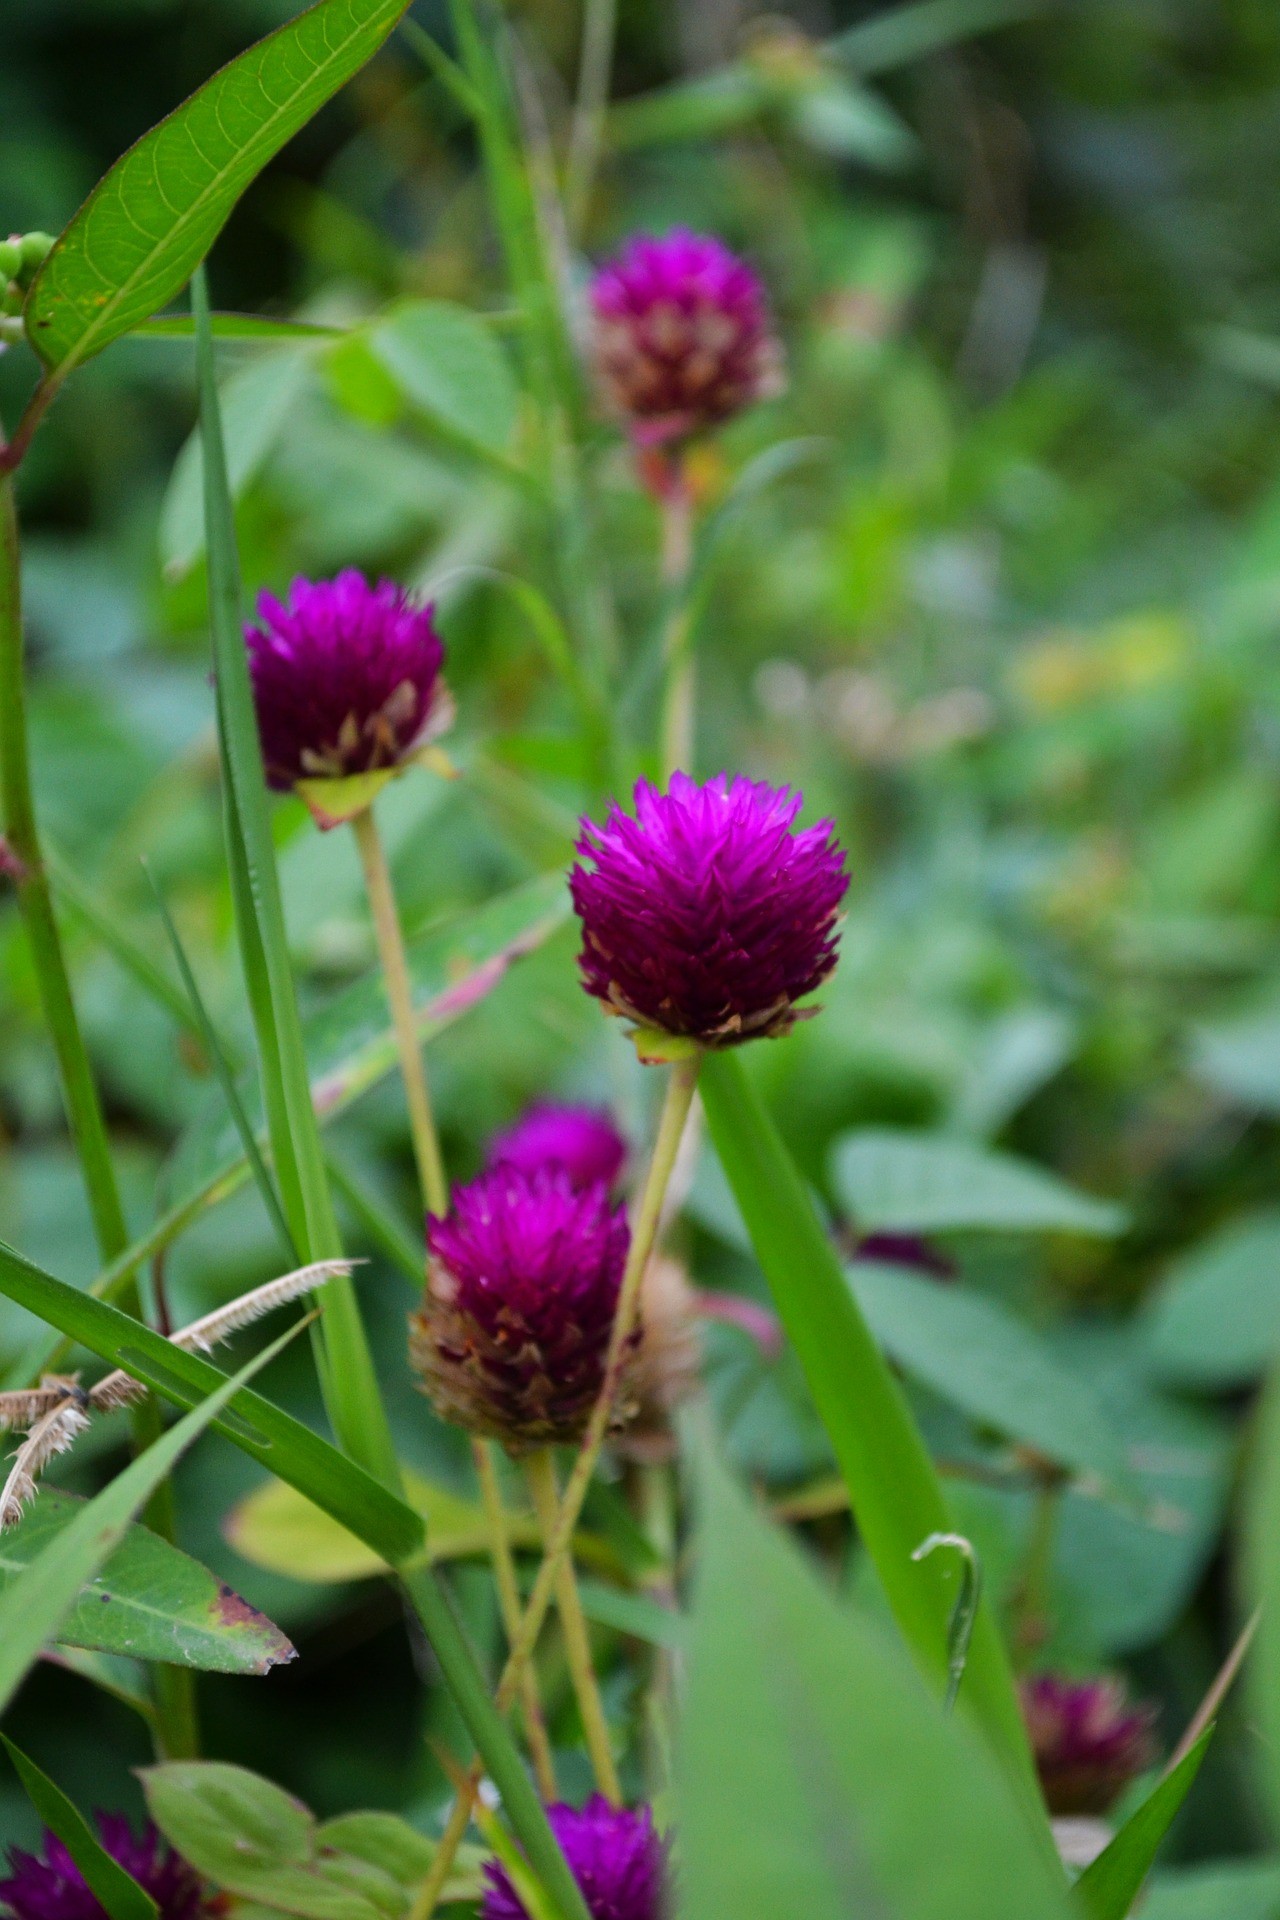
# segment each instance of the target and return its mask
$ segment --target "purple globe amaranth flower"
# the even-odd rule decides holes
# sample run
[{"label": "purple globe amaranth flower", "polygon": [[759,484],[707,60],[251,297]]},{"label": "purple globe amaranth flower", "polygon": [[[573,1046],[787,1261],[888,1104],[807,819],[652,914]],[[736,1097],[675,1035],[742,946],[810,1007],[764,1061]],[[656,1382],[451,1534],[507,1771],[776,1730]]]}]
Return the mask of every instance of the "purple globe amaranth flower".
[{"label": "purple globe amaranth flower", "polygon": [[[624,1208],[612,1206],[604,1182],[578,1189],[562,1168],[544,1167],[530,1172],[502,1164],[455,1191],[450,1215],[428,1218],[428,1282],[420,1311],[411,1318],[411,1357],[438,1412],[469,1430],[494,1436],[512,1451],[579,1439],[603,1385],[606,1355],[630,1238]],[[621,1418],[629,1411],[625,1381],[618,1402]]]},{"label": "purple globe amaranth flower", "polygon": [[1154,1708],[1147,1703],[1132,1704],[1122,1683],[1109,1677],[1075,1681],[1045,1672],[1022,1681],[1020,1691],[1021,1704],[1048,1809],[1054,1815],[1106,1814],[1126,1784],[1153,1764],[1156,1757]]},{"label": "purple globe amaranth flower", "polygon": [[592,351],[597,380],[608,408],[623,420],[640,446],[655,447],[685,440],[781,389],[783,382],[782,349],[774,334],[764,285],[750,266],[716,239],[678,228],[662,237],[639,236],[598,270],[591,287]]},{"label": "purple globe amaranth flower", "polygon": [[[548,1819],[593,1920],[663,1920],[668,1847],[656,1830],[649,1809],[615,1808],[597,1794],[580,1810],[559,1803],[548,1808]],[[505,1868],[496,1860],[485,1864],[486,1887],[480,1920],[530,1920]]]},{"label": "purple globe amaranth flower", "polygon": [[488,1166],[508,1165],[527,1171],[550,1165],[561,1167],[576,1187],[600,1181],[611,1187],[621,1172],[627,1153],[627,1144],[606,1109],[541,1100],[530,1107],[518,1122],[493,1140],[488,1156]]},{"label": "purple globe amaranth flower", "polygon": [[433,622],[433,607],[414,605],[402,589],[386,579],[372,584],[353,568],[328,581],[293,580],[285,604],[265,590],[258,599],[259,624],[246,626],[245,635],[267,779],[272,788],[285,791],[304,781],[339,779],[396,767],[449,721],[452,705],[440,676],[445,650]]},{"label": "purple globe amaranth flower", "polygon": [[[105,1911],[62,1842],[46,1831],[40,1856],[13,1848],[8,1851],[9,1878],[0,1882],[0,1909],[6,1909],[17,1920],[108,1920]],[[198,1874],[148,1823],[137,1837],[123,1815],[96,1815],[101,1845],[156,1902],[160,1920],[197,1920],[212,1911]]]},{"label": "purple globe amaranth flower", "polygon": [[584,986],[611,1010],[636,1022],[716,1048],[787,1031],[798,1017],[794,1004],[826,980],[837,961],[837,914],[849,882],[830,820],[801,831],[792,830],[804,796],[722,773],[702,786],[676,772],[665,795],[643,780],[635,789],[635,819],[614,806],[603,828],[584,820],[578,850],[593,866],[575,865],[570,877],[571,894],[584,931],[580,963]]}]

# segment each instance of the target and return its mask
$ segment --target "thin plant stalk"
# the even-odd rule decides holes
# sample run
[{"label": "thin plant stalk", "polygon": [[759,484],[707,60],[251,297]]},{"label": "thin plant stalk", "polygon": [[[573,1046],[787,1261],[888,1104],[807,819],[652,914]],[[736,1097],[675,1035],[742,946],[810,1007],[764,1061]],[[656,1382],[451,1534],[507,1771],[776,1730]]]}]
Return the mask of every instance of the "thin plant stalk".
[{"label": "thin plant stalk", "polygon": [[[6,471],[0,475],[0,812],[8,847],[15,861],[19,907],[33,960],[38,991],[57,1060],[67,1118],[82,1173],[98,1246],[105,1262],[114,1262],[128,1249],[129,1237],[108,1141],[102,1105],[78,1019],[39,838],[31,780],[26,716],[19,532],[14,477]],[[194,1681],[189,1669],[156,1667],[152,1676],[157,1716],[157,1743],[163,1753],[185,1758],[198,1750]],[[143,1405],[131,1417],[135,1453],[144,1450],[160,1435],[160,1416],[154,1405]],[[163,1488],[152,1499],[146,1516],[154,1529],[173,1541],[172,1495]],[[135,1264],[128,1270],[121,1301],[126,1311],[141,1316]]]},{"label": "thin plant stalk", "polygon": [[[656,1242],[664,1201],[697,1087],[702,1052],[696,1049],[672,1063],[652,1155],[632,1226],[632,1235],[605,1363],[603,1384],[559,1506],[558,1515],[495,1696],[494,1705],[501,1714],[510,1711],[524,1667],[532,1655],[554,1593],[559,1562],[568,1551],[607,1431],[638,1310],[641,1284]],[[410,1920],[430,1920],[466,1830],[481,1779],[481,1764],[474,1760],[467,1777],[467,1793],[459,1795],[442,1836],[435,1861]]]},{"label": "thin plant stalk", "polygon": [[1252,1614],[1234,1643],[1179,1740],[1164,1769],[1162,1778],[1168,1779],[1196,1745],[1217,1715],[1243,1664],[1260,1624],[1263,1610],[1259,1606]]},{"label": "thin plant stalk", "polygon": [[[593,1663],[589,1632],[579,1595],[571,1550],[560,1559],[556,1575],[556,1602],[564,1638],[566,1655],[582,1722],[586,1744],[598,1789],[615,1806],[621,1805],[622,1793],[612,1752],[611,1737]],[[549,1448],[539,1448],[526,1459],[525,1470],[546,1549],[553,1539],[560,1501],[553,1456]]]},{"label": "thin plant stalk", "polygon": [[674,458],[660,497],[661,531],[660,577],[670,601],[663,641],[664,677],[662,724],[662,767],[665,784],[676,770],[693,771],[696,691],[695,662],[692,648],[687,589],[693,555],[693,504],[683,460],[678,454]]},{"label": "thin plant stalk", "polygon": [[386,993],[393,1023],[408,1108],[413,1148],[424,1199],[431,1213],[443,1217],[449,1206],[448,1187],[414,1015],[411,983],[403,933],[387,860],[371,806],[354,816],[352,827],[363,869]]},{"label": "thin plant stalk", "polygon": [[576,99],[572,124],[565,196],[567,222],[571,236],[578,238],[584,225],[602,147],[613,62],[617,20],[617,0],[585,0]]},{"label": "thin plant stalk", "polygon": [[[509,1647],[519,1633],[521,1605],[507,1523],[507,1517],[492,1442],[477,1436],[473,1440],[473,1453],[491,1544],[491,1557],[504,1627]],[[537,1680],[536,1663],[530,1660],[520,1680],[520,1703],[527,1742],[540,1794],[548,1803],[558,1798],[558,1783]]]}]

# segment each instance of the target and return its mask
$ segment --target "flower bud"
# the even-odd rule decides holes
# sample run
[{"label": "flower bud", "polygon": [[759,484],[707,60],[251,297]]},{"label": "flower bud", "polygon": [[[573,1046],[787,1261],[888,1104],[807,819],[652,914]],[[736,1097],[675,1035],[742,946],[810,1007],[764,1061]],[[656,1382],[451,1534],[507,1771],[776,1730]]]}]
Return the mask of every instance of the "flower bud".
[{"label": "flower bud", "polygon": [[[561,1168],[543,1167],[529,1173],[503,1164],[455,1191],[451,1214],[428,1220],[428,1278],[423,1304],[410,1323],[410,1356],[438,1413],[474,1433],[496,1437],[513,1453],[545,1444],[572,1443],[580,1438],[603,1385],[605,1362],[630,1238],[624,1208],[612,1206],[602,1181],[578,1190]],[[631,1404],[628,1380],[618,1400],[620,1418]]]},{"label": "flower bud", "polygon": [[848,884],[843,855],[828,820],[804,831],[792,831],[803,795],[721,774],[702,786],[676,772],[665,795],[643,780],[636,786],[634,819],[615,806],[603,828],[584,819],[578,849],[587,865],[574,866],[569,888],[584,931],[580,965],[584,986],[611,1011],[649,1028],[717,1048],[788,1031],[798,1017],[796,1002],[819,987],[837,963],[837,913]]},{"label": "flower bud", "polygon": [[528,1172],[542,1166],[559,1166],[568,1176],[572,1184],[582,1188],[600,1180],[612,1188],[622,1171],[628,1146],[606,1110],[597,1107],[542,1101],[534,1103],[514,1126],[494,1138],[488,1156],[488,1167],[508,1165]]},{"label": "flower bud", "polygon": [[1131,1705],[1123,1683],[1106,1677],[1077,1682],[1046,1672],[1023,1681],[1020,1691],[1022,1708],[1047,1805],[1052,1815],[1105,1815],[1126,1785],[1155,1762],[1154,1708],[1146,1703]]},{"label": "flower bud", "polygon": [[764,289],[755,271],[717,240],[678,229],[663,237],[640,236],[597,272],[591,288],[593,361],[605,405],[626,424],[641,447],[676,444],[725,420],[756,401],[779,391],[783,383],[781,347],[774,335]]},{"label": "flower bud", "polygon": [[[259,624],[246,627],[246,644],[268,783],[276,790],[313,789],[362,775],[391,774],[449,722],[453,710],[440,675],[445,650],[433,623],[433,607],[416,607],[399,587],[384,579],[374,586],[353,568],[324,583],[294,579],[286,604],[264,591],[258,601]],[[328,825],[347,815],[336,809]]]},{"label": "flower bud", "polygon": [[[98,1836],[104,1849],[156,1903],[159,1920],[202,1920],[214,1911],[196,1871],[163,1840],[150,1822],[136,1838],[127,1819],[117,1815],[97,1815]],[[15,1920],[89,1920],[102,1915],[102,1907],[63,1842],[46,1830],[40,1856],[11,1847],[7,1855],[11,1877],[0,1882],[0,1906]]]},{"label": "flower bud", "polygon": [[[666,1910],[664,1892],[669,1847],[656,1831],[650,1809],[615,1808],[597,1794],[580,1810],[559,1803],[548,1808],[548,1819],[593,1920],[659,1920]],[[479,1920],[529,1920],[528,1912],[500,1861],[492,1860],[484,1866],[486,1889]]]}]

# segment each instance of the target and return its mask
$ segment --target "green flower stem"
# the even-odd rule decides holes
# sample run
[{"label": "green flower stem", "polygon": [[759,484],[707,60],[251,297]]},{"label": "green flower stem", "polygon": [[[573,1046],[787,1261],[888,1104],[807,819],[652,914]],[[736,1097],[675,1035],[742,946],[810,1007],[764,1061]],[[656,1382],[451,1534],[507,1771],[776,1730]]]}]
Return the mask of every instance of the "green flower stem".
[{"label": "green flower stem", "polygon": [[[622,1804],[621,1788],[613,1756],[610,1732],[594,1668],[589,1633],[583,1612],[570,1550],[558,1562],[555,1590],[568,1664],[580,1712],[587,1747],[599,1791],[616,1807]],[[554,1536],[560,1498],[553,1457],[549,1448],[540,1448],[527,1458],[525,1468],[546,1551]]]},{"label": "green flower stem", "polygon": [[[702,1052],[696,1049],[672,1063],[653,1153],[632,1225],[632,1236],[605,1364],[603,1384],[560,1504],[558,1516],[493,1702],[498,1713],[507,1713],[513,1704],[522,1671],[531,1658],[553,1596],[560,1561],[571,1548],[572,1539],[608,1427],[638,1309],[642,1281],[656,1241],[664,1200],[697,1087]],[[443,1835],[433,1869],[411,1920],[429,1920],[467,1827],[481,1777],[480,1763],[474,1761],[467,1779],[467,1791],[459,1795]]]},{"label": "green flower stem", "polygon": [[589,205],[603,139],[613,61],[617,19],[617,0],[585,0],[577,92],[572,126],[565,195],[567,224],[570,234],[576,238],[581,233]]},{"label": "green flower stem", "polygon": [[[14,478],[7,471],[0,476],[0,805],[6,842],[18,865],[17,894],[44,1014],[54,1046],[68,1122],[80,1164],[98,1245],[104,1261],[114,1262],[127,1250],[129,1239],[96,1082],[78,1020],[38,832],[32,788],[26,720],[19,533]],[[165,1754],[187,1756],[199,1750],[193,1676],[185,1669],[165,1667],[153,1670],[158,1745]],[[131,1422],[135,1452],[143,1451],[160,1435],[160,1411],[150,1399],[133,1410]],[[173,1542],[172,1493],[165,1487],[153,1500],[146,1515],[153,1528]],[[121,1296],[125,1310],[140,1316],[135,1264],[126,1269]]]},{"label": "green flower stem", "polygon": [[[476,1436],[471,1444],[490,1538],[492,1564],[508,1646],[514,1643],[519,1631],[521,1605],[502,1492],[492,1442]],[[535,1663],[531,1660],[526,1666],[520,1683],[520,1703],[527,1741],[540,1794],[549,1803],[559,1797],[552,1750],[546,1728]]]},{"label": "green flower stem", "polygon": [[416,1024],[410,975],[402,927],[385,852],[371,805],[355,815],[351,823],[363,869],[388,1003],[390,1008],[409,1114],[411,1136],[423,1196],[431,1213],[441,1217],[448,1211],[449,1193]]},{"label": "green flower stem", "polygon": [[687,589],[693,554],[693,523],[692,500],[682,458],[675,456],[670,483],[661,500],[661,580],[671,599],[663,644],[665,678],[662,721],[662,769],[665,784],[675,770],[693,772],[695,717],[695,663],[692,649]]}]

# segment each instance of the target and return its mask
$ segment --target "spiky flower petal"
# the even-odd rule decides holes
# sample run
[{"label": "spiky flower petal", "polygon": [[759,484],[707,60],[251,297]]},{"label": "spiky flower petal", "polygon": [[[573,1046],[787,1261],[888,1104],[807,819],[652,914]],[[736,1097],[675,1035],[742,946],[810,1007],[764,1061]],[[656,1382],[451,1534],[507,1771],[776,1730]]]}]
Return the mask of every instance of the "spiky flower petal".
[{"label": "spiky flower petal", "polygon": [[652,447],[678,442],[719,423],[782,387],[782,351],[774,334],[764,287],[753,269],[715,238],[697,235],[681,227],[661,237],[639,236],[596,273],[591,290],[593,359],[598,382],[608,408],[626,422],[638,443]]},{"label": "spiky flower petal", "polygon": [[634,819],[615,806],[603,828],[584,820],[578,850],[589,865],[575,865],[569,883],[585,936],[579,963],[585,987],[611,1010],[638,1023],[717,1047],[787,1031],[796,1019],[795,1003],[825,981],[837,961],[836,919],[848,882],[842,853],[828,820],[802,831],[792,830],[804,796],[723,773],[702,786],[676,772],[665,795],[644,780],[636,786]]},{"label": "spiky flower petal", "polygon": [[1023,1681],[1021,1688],[1022,1707],[1048,1808],[1055,1815],[1106,1814],[1127,1783],[1152,1765],[1156,1757],[1154,1708],[1145,1703],[1133,1704],[1120,1680],[1099,1678],[1078,1682],[1045,1672]]},{"label": "spiky flower petal", "polygon": [[627,1145],[606,1109],[540,1100],[532,1105],[514,1126],[495,1137],[489,1150],[488,1166],[509,1165],[529,1172],[547,1164],[561,1167],[576,1187],[601,1181],[610,1186],[617,1180],[626,1158]]},{"label": "spiky flower petal", "polygon": [[246,642],[267,776],[270,786],[284,791],[305,780],[334,779],[396,767],[447,717],[447,698],[439,675],[445,650],[433,623],[433,607],[413,605],[402,589],[386,579],[373,585],[352,568],[330,581],[293,580],[286,604],[264,590],[258,601],[259,624],[246,627]]},{"label": "spiky flower petal", "polygon": [[[105,1911],[65,1847],[53,1834],[46,1831],[40,1856],[14,1848],[8,1851],[9,1878],[0,1882],[0,1906],[16,1920],[108,1920]],[[199,1920],[212,1911],[197,1872],[164,1841],[151,1823],[136,1837],[127,1819],[118,1815],[97,1815],[97,1826],[102,1846],[156,1902],[160,1920]]]},{"label": "spiky flower petal", "polygon": [[[605,1359],[629,1243],[625,1210],[612,1207],[603,1182],[579,1190],[558,1166],[528,1172],[503,1164],[456,1191],[450,1215],[428,1220],[428,1278],[422,1308],[411,1320],[411,1357],[438,1412],[474,1432],[491,1435],[512,1450],[579,1439],[603,1384]],[[629,1403],[625,1388],[618,1402],[622,1418]]]},{"label": "spiky flower petal", "polygon": [[[597,1794],[580,1810],[559,1803],[548,1808],[548,1819],[594,1920],[660,1920],[666,1909],[664,1898],[668,1847],[656,1831],[650,1810],[615,1808]],[[528,1913],[503,1866],[495,1860],[485,1866],[486,1889],[480,1920],[529,1920]]]}]

